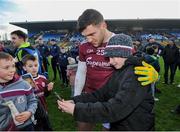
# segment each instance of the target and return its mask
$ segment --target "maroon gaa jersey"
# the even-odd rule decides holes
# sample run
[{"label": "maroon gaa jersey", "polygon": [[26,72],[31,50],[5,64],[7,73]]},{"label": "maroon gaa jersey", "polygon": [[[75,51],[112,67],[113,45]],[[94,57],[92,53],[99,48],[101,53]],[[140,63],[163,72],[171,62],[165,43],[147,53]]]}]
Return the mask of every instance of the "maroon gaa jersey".
[{"label": "maroon gaa jersey", "polygon": [[112,66],[111,68],[109,61],[109,58],[104,57],[104,50],[107,43],[103,43],[100,47],[93,47],[91,43],[85,43],[79,46],[79,60],[82,62],[86,62],[87,70],[86,76],[86,80],[84,88],[83,87],[84,92],[90,93],[102,87],[108,80],[111,76],[114,70]]},{"label": "maroon gaa jersey", "polygon": [[34,92],[39,98],[41,103],[47,112],[47,105],[45,97],[44,93],[45,95],[45,92],[49,91],[47,89],[47,87],[48,81],[45,76],[41,75],[36,76],[38,77],[33,78],[35,83],[37,87],[37,89],[36,87]]}]

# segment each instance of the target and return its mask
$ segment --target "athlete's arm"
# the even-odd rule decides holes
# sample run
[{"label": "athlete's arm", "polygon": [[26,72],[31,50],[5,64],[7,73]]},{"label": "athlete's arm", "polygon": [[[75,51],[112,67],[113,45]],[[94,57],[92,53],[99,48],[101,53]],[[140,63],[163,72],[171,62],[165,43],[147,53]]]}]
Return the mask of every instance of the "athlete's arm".
[{"label": "athlete's arm", "polygon": [[79,95],[80,95],[83,89],[85,83],[86,77],[86,73],[87,69],[86,62],[79,61],[78,64],[78,68],[76,73],[75,82],[74,92],[74,96]]}]

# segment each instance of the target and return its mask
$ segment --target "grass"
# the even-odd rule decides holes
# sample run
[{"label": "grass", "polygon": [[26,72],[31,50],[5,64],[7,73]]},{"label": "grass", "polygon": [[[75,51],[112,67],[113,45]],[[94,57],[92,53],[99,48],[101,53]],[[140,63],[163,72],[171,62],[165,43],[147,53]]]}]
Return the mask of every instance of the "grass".
[{"label": "grass", "polygon": [[[180,83],[180,70],[176,71],[175,81],[175,85],[168,85],[162,84],[163,80],[163,75],[164,71],[163,62],[161,58],[160,57],[161,70],[160,75],[161,77],[158,83],[157,82],[157,87],[163,92],[155,96],[159,98],[159,101],[155,102],[155,109],[156,119],[155,126],[156,130],[161,131],[169,131],[173,130],[176,131],[180,131],[180,116],[174,114],[169,111],[172,109],[174,109],[177,104],[180,104],[180,88],[177,88],[178,83]],[[52,93],[47,99],[48,103],[48,107],[50,120],[53,128],[53,130],[60,131],[72,131],[77,130],[76,128],[76,124],[72,116],[68,114],[62,112],[58,110],[56,100]],[[54,89],[58,93],[65,99],[70,99],[70,92],[71,92],[70,88],[65,88],[61,87],[61,81],[57,78]],[[50,80],[52,77],[52,71],[50,66],[49,68]],[[101,127],[99,123],[95,129],[96,130],[101,130]]]},{"label": "grass", "polygon": [[161,78],[159,82],[158,83],[157,87],[160,89],[161,89],[162,93],[157,95],[157,96],[160,100],[159,101],[155,103],[156,121],[156,130],[167,131],[175,130],[180,131],[180,115],[176,115],[171,113],[170,110],[176,108],[174,107],[178,104],[180,104],[180,88],[177,88],[178,82],[180,85],[180,70],[177,69],[175,79],[175,84],[173,85],[166,85],[161,83],[164,81],[163,75],[164,71],[163,62],[161,58],[160,62],[161,66],[161,73],[160,71]]},{"label": "grass", "polygon": [[[65,131],[75,130],[75,122],[72,117],[71,115],[64,113],[62,113],[62,112],[58,110],[57,105],[57,101],[56,103],[57,98],[52,94],[47,98],[48,105],[49,117],[54,131],[55,130],[64,130],[62,131],[67,130]],[[53,90],[57,92],[61,97],[65,99],[69,99],[70,97],[71,90],[68,86],[68,88],[65,88],[61,87],[61,83],[62,84],[59,78],[57,78],[55,82],[55,85]],[[52,78],[52,74],[50,74],[50,78]]]}]

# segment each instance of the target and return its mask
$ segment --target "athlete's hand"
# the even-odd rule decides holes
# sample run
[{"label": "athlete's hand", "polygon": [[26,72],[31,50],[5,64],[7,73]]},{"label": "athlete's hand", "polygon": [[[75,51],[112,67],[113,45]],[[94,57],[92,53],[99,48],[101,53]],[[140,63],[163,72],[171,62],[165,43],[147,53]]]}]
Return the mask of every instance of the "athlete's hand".
[{"label": "athlete's hand", "polygon": [[150,84],[157,81],[158,79],[158,74],[156,70],[155,71],[154,67],[147,63],[143,61],[143,63],[142,61],[143,66],[139,66],[135,67],[135,74],[144,76],[142,77],[138,77],[138,81],[139,81],[142,83],[140,84],[144,86]]}]

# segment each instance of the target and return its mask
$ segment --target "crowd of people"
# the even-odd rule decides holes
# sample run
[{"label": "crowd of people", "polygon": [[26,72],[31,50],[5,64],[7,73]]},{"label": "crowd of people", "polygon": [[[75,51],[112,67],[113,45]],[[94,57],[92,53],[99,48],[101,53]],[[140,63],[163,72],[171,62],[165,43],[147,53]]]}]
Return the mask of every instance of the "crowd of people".
[{"label": "crowd of people", "polygon": [[[73,115],[77,123],[77,127],[79,131],[92,130],[96,123],[102,123],[102,130],[143,130],[155,130],[154,101],[159,101],[155,96],[155,92],[160,92],[156,85],[160,76],[158,74],[161,69],[159,62],[159,57],[162,56],[164,61],[164,84],[169,85],[174,84],[174,78],[176,70],[180,69],[180,50],[175,44],[175,39],[169,38],[167,46],[163,46],[155,40],[152,36],[148,38],[146,43],[138,38],[132,39],[131,35],[122,34],[116,34],[107,29],[107,25],[101,13],[93,9],[87,9],[82,13],[78,19],[77,26],[79,31],[86,40],[81,44],[73,44],[68,48],[62,45],[58,45],[58,41],[54,37],[50,40],[48,45],[43,41],[43,34],[36,38],[35,45],[29,44],[27,34],[19,30],[11,32],[11,43],[14,45],[12,49],[7,48],[1,41],[0,46],[0,130],[6,130],[10,131],[15,130],[31,131],[35,130],[40,131],[52,131],[53,129],[49,120],[46,98],[54,88],[54,81],[57,81],[57,74],[62,82],[61,87],[71,87],[71,100],[58,99],[57,103],[57,107],[62,111]],[[53,77],[50,83],[48,67],[51,65],[53,72]],[[26,75],[30,75],[33,85],[22,77]],[[170,79],[168,73],[170,67]],[[178,111],[180,106],[176,107]],[[71,38],[72,41],[76,39]]]}]

